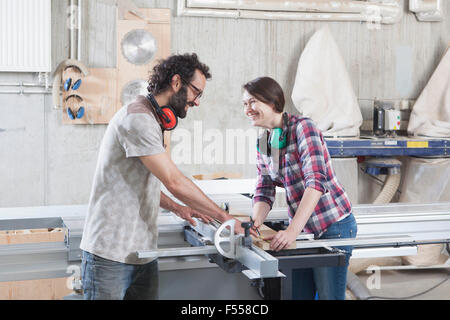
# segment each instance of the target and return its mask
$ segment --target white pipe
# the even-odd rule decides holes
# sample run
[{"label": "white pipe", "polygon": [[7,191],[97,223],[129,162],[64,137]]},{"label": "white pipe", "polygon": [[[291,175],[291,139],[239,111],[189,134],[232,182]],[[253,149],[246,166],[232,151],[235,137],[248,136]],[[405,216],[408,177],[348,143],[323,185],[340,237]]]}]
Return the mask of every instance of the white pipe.
[{"label": "white pipe", "polygon": [[52,94],[52,92],[50,91],[46,91],[42,90],[40,91],[36,91],[28,90],[30,91],[22,90],[0,90],[0,94],[17,94],[21,95],[32,94]]},{"label": "white pipe", "polygon": [[[69,11],[70,18],[70,29],[69,48],[70,52],[69,59],[80,60],[81,58],[81,35],[82,13],[82,0],[69,0],[70,12]],[[76,21],[72,20],[74,14],[76,14]]]},{"label": "white pipe", "polygon": [[[378,0],[378,2],[354,1],[328,1],[316,2],[302,1],[298,2],[286,1],[281,2],[275,1],[223,1],[189,0],[187,7],[184,1],[178,1],[177,11],[179,16],[194,16],[215,17],[238,18],[265,19],[290,20],[312,20],[335,21],[373,21],[377,16],[380,23],[391,24],[399,22],[403,15],[403,9],[397,0]],[[191,4],[196,7],[190,7]]]},{"label": "white pipe", "polygon": [[76,59],[75,36],[75,27],[73,24],[73,17],[75,5],[75,0],[70,0],[69,3],[69,16],[70,22],[69,20],[70,28],[69,47],[69,59]]},{"label": "white pipe", "polygon": [[409,10],[415,13],[418,20],[428,22],[437,22],[442,21],[443,17],[442,10],[442,0],[409,0]]},{"label": "white pipe", "polygon": [[44,84],[38,83],[0,83],[0,87],[41,87],[50,88],[53,86]]},{"label": "white pipe", "polygon": [[78,33],[77,36],[77,60],[80,60],[81,62],[81,37],[82,31],[81,33],[82,23],[82,12],[83,0],[78,0],[78,23],[77,28],[78,26],[77,33]]}]

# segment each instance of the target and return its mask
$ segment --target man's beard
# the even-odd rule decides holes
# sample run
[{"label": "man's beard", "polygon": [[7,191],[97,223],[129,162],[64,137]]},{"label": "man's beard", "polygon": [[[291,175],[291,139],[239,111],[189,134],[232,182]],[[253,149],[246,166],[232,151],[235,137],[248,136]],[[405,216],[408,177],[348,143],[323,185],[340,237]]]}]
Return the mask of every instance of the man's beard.
[{"label": "man's beard", "polygon": [[174,109],[175,113],[178,118],[183,119],[186,117],[187,113],[185,109],[185,108],[187,104],[187,91],[186,87],[182,87],[179,91],[171,96],[169,100],[169,105]]}]

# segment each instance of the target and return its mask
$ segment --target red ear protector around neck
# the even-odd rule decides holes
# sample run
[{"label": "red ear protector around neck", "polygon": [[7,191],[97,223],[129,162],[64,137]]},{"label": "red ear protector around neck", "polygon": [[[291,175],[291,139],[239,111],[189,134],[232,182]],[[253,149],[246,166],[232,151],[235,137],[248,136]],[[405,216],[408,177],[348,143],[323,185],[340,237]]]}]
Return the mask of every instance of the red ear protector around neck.
[{"label": "red ear protector around neck", "polygon": [[160,107],[153,95],[151,93],[147,95],[147,98],[155,109],[156,112],[158,116],[161,121],[162,125],[161,125],[164,130],[170,131],[176,128],[176,127],[178,123],[178,119],[176,115],[175,116],[175,112],[171,106],[166,106]]}]

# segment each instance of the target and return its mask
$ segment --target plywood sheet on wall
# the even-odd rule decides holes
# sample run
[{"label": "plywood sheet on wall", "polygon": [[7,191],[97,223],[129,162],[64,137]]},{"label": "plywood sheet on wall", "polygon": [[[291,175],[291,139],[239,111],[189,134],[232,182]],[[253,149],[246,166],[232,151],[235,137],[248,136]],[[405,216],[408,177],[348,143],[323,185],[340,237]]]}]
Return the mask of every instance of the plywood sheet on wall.
[{"label": "plywood sheet on wall", "polygon": [[[145,18],[145,21],[131,14],[125,16],[126,20],[117,20],[117,68],[89,68],[90,74],[86,77],[82,78],[82,85],[78,90],[74,91],[63,92],[63,101],[62,122],[65,124],[107,124],[113,116],[123,105],[121,100],[123,88],[132,81],[139,80],[147,82],[151,71],[158,61],[170,55],[171,36],[170,17],[170,9],[140,9]],[[152,59],[148,63],[140,65],[131,63],[126,59],[122,53],[121,43],[125,35],[132,30],[145,30],[153,36],[157,44],[157,49]],[[75,114],[81,105],[85,107],[85,116],[80,119],[71,120],[66,112],[69,106]],[[63,80],[71,77],[76,80],[80,77],[76,70],[68,69],[63,76]],[[78,94],[84,101],[80,104],[74,99],[64,102],[67,97],[72,94]]]},{"label": "plywood sheet on wall", "polygon": [[[127,20],[117,20],[117,66],[118,70],[117,85],[117,110],[123,106],[121,101],[122,91],[126,85],[132,81],[139,80],[148,81],[149,76],[152,69],[157,64],[158,60],[168,57],[170,54],[170,9],[140,9],[147,20],[148,21],[144,21],[131,14],[126,15]],[[144,30],[150,33],[156,41],[157,49],[152,59],[149,63],[142,65],[133,64],[128,61],[124,55],[121,48],[121,44],[125,36],[133,30]]]},{"label": "plywood sheet on wall", "polygon": [[85,115],[82,119],[71,120],[68,116],[67,111],[67,107],[71,107],[70,103],[65,103],[64,105],[62,119],[64,124],[107,124],[116,112],[117,69],[113,68],[89,68],[89,75],[82,78],[82,84],[80,88],[73,92],[63,92],[63,102],[69,94],[78,94],[84,101],[80,104],[74,102],[72,105],[72,110],[75,114],[78,110],[78,106],[82,105],[85,109]]}]

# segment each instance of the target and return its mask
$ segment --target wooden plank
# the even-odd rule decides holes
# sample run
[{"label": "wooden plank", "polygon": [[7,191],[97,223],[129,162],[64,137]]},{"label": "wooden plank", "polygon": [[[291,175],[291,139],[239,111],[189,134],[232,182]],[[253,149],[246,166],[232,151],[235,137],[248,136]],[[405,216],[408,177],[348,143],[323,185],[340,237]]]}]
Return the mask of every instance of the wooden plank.
[{"label": "wooden plank", "polygon": [[[170,13],[170,9],[162,8],[140,8],[140,12],[142,13],[146,20],[145,22],[152,23],[161,23],[165,24],[170,23],[171,16]],[[126,20],[134,20],[143,21],[141,18],[129,12],[127,12],[124,16],[125,21]]]},{"label": "wooden plank", "polygon": [[73,291],[67,287],[67,278],[56,278],[54,279],[43,279],[7,282],[0,282],[0,300],[61,300],[66,296],[72,293]]},{"label": "wooden plank", "polygon": [[[264,240],[264,238],[275,235],[278,232],[274,230],[263,224],[259,229],[260,235],[261,236],[257,237],[252,236],[253,242],[253,244],[260,248],[264,250],[270,250],[270,241],[268,241]],[[231,213],[235,218],[243,222],[248,222],[249,220],[249,216],[244,214],[236,213]],[[296,249],[296,242],[294,241],[287,249]]]},{"label": "wooden plank", "polygon": [[216,173],[208,174],[203,174],[193,175],[193,179],[194,178],[197,180],[211,180],[223,178],[232,179],[240,179],[242,176],[242,174],[240,173],[224,172],[214,172]]},{"label": "wooden plank", "polygon": [[64,241],[65,235],[65,229],[58,228],[50,231],[47,229],[23,230],[5,231],[0,232],[0,245],[17,244],[32,243],[53,242],[57,242]]}]

